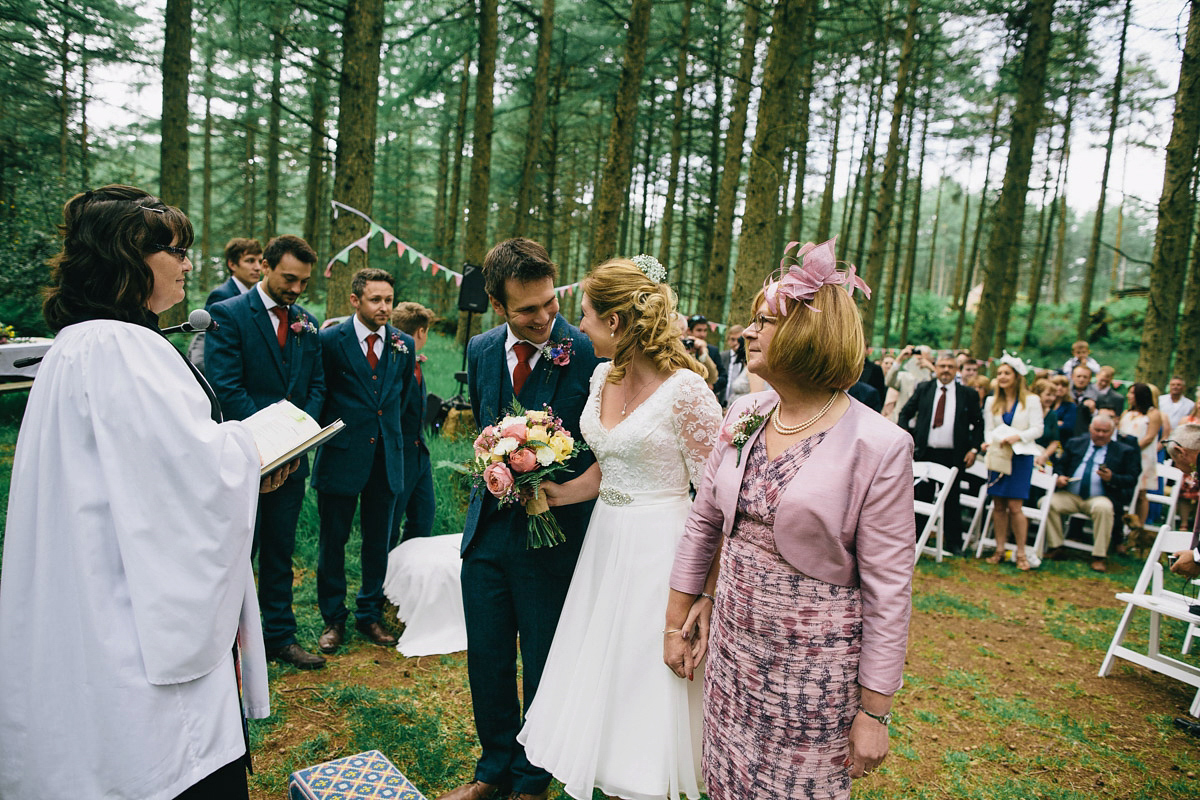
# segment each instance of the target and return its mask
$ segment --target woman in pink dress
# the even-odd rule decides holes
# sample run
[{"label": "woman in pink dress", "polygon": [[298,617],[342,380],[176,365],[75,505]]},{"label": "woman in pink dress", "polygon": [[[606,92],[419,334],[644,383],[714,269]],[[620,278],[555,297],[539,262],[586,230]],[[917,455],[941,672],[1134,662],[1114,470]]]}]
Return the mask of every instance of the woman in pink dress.
[{"label": "woman in pink dress", "polygon": [[753,322],[745,331],[748,369],[766,379],[773,389],[742,398],[730,408],[719,444],[714,448],[675,556],[664,634],[664,660],[679,676],[689,675],[706,652],[703,773],[711,800],[754,798],[847,798],[851,783],[879,765],[887,753],[892,695],[900,688],[911,605],[911,580],[915,559],[911,436],[844,393],[859,375],[865,347],[859,314],[845,286],[867,289],[853,274],[836,271],[832,241],[800,249],[803,266],[796,265],[755,297]]}]

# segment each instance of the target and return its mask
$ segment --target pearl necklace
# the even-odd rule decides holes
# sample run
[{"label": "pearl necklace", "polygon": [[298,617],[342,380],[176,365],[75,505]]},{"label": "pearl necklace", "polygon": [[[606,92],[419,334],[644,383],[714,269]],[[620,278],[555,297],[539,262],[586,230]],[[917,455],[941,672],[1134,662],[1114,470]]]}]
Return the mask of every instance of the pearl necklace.
[{"label": "pearl necklace", "polygon": [[839,392],[833,391],[830,398],[824,406],[817,414],[806,421],[794,426],[783,425],[780,420],[780,410],[781,404],[777,405],[772,412],[771,417],[772,426],[780,435],[787,436],[796,434],[810,427],[822,418],[830,409],[838,397]]}]

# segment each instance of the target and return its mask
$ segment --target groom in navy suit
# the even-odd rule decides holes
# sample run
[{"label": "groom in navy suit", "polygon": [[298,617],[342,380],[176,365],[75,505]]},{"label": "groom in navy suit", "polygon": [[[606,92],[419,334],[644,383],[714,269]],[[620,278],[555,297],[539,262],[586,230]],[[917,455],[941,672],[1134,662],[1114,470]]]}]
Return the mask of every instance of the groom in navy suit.
[{"label": "groom in navy suit", "polygon": [[[207,333],[205,344],[206,376],[218,398],[227,419],[241,420],[284,398],[314,417],[319,417],[326,394],[320,344],[315,317],[295,303],[310,279],[316,253],[301,237],[284,234],[271,240],[264,251],[262,280],[242,295],[213,304],[208,310],[220,327]],[[259,560],[259,597],[267,656],[307,670],[324,667],[324,659],[300,648],[296,641],[296,623],[292,607],[292,560],[296,529],[310,466],[304,457],[297,468],[277,491],[259,496],[254,544]]]},{"label": "groom in navy suit", "polygon": [[[519,505],[501,508],[487,490],[474,489],[469,503],[462,542],[462,586],[468,638],[468,670],[475,721],[482,748],[473,781],[442,796],[441,800],[481,800],[509,796],[518,800],[537,800],[545,797],[552,776],[530,763],[516,737],[522,725],[523,711],[517,688],[517,646],[520,641],[524,708],[528,708],[535,695],[592,509],[592,502],[552,508],[567,541],[551,548],[526,549],[527,516]],[[473,338],[468,345],[468,384],[473,413],[480,428],[501,420],[514,397],[528,410],[550,405],[576,439],[580,439],[579,418],[588,396],[590,377],[597,363],[590,341],[560,315],[554,285],[557,269],[544,248],[532,240],[517,238],[499,243],[486,256],[483,267],[485,285],[494,310],[507,323]],[[555,364],[542,354],[543,346],[570,340],[569,363]],[[590,452],[575,458],[572,472],[554,477],[566,482],[594,462]]]},{"label": "groom in navy suit", "polygon": [[393,508],[405,481],[402,418],[414,389],[415,345],[412,338],[388,324],[394,300],[394,277],[383,269],[361,269],[352,277],[350,301],[356,312],[343,322],[320,333],[327,394],[321,419],[322,426],[341,418],[347,428],[320,448],[314,463],[312,485],[317,490],[320,530],[317,581],[318,603],[326,626],[317,641],[321,652],[334,653],[345,639],[346,607],[345,551],[356,507],[360,505],[362,583],[356,599],[355,626],[359,633],[379,646],[394,646],[398,640],[382,626],[383,595]]}]

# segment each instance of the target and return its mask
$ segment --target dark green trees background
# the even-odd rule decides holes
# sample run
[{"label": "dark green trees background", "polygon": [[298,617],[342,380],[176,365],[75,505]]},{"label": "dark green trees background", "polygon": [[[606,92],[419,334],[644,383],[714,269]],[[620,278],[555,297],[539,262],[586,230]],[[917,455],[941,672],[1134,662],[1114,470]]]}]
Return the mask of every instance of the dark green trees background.
[{"label": "dark green trees background", "polygon": [[[198,230],[190,297],[194,307],[225,274],[220,251],[229,237],[297,232],[315,244],[322,262],[307,302],[328,315],[346,313],[348,275],[367,262],[395,272],[400,296],[429,303],[454,324],[456,286],[374,239],[323,274],[326,261],[371,230],[353,214],[332,215],[333,199],[353,207],[435,263],[460,271],[500,238],[524,234],[545,242],[571,285],[599,260],[617,254],[654,253],[665,263],[684,310],[736,322],[789,241],[838,237],[839,256],[857,265],[876,291],[863,306],[865,325],[876,348],[916,341],[969,348],[984,357],[1013,348],[1042,363],[1057,363],[1079,336],[1129,376],[1162,384],[1176,370],[1193,383],[1200,374],[1200,253],[1196,245],[1200,95],[1200,16],[1190,0],[856,0],[523,0],[92,0],[88,3],[0,1],[0,322],[43,334],[36,303],[62,202],[76,191],[112,180],[139,184],[186,208]],[[568,292],[563,311],[576,314],[578,295]]]}]

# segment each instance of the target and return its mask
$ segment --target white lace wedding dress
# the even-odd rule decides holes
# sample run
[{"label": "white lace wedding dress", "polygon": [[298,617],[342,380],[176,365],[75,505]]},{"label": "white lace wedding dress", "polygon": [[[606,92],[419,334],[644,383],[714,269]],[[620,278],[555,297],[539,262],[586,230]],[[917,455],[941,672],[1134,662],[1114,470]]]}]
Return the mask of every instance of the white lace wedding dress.
[{"label": "white lace wedding dress", "polygon": [[583,436],[596,455],[602,474],[601,488],[535,699],[518,738],[530,760],[551,772],[575,799],[590,800],[594,786],[609,795],[636,800],[701,795],[701,680],[681,680],[662,662],[663,626],[675,548],[691,506],[688,485],[699,485],[707,455],[716,441],[722,416],[714,395],[699,375],[687,370],[675,371],[652,395],[609,431],[600,424],[600,393],[612,364],[602,363],[593,374],[589,399],[579,421]]}]

